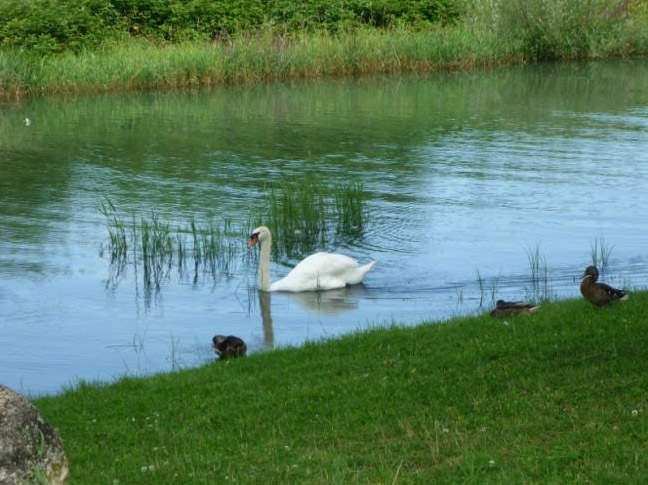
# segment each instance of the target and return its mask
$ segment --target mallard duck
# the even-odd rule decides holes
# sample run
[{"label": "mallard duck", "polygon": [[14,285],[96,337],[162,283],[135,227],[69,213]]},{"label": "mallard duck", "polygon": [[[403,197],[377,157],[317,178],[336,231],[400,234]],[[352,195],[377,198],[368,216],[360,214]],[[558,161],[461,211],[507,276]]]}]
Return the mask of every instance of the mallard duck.
[{"label": "mallard duck", "polygon": [[523,302],[509,302],[502,300],[497,300],[495,309],[491,311],[491,315],[497,317],[505,317],[515,315],[524,314],[528,314],[533,312],[537,310],[541,306]]},{"label": "mallard duck", "polygon": [[244,341],[240,337],[233,336],[215,335],[212,340],[212,346],[215,352],[219,355],[220,359],[226,359],[243,355],[246,353],[247,347]]},{"label": "mallard duck", "polygon": [[583,297],[596,306],[604,306],[617,301],[625,301],[630,297],[624,291],[614,288],[606,284],[597,282],[599,275],[598,269],[594,266],[588,266],[586,269],[580,284],[580,290]]}]

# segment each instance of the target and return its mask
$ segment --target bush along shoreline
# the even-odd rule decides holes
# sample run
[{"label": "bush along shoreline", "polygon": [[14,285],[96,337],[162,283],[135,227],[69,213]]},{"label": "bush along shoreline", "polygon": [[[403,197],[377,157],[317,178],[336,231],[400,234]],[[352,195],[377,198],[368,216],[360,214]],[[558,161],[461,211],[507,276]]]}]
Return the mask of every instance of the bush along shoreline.
[{"label": "bush along shoreline", "polygon": [[574,2],[570,0],[530,0],[526,2],[509,2],[502,0],[454,0],[394,2],[339,1],[335,2],[314,1],[305,3],[236,1],[220,3],[197,0],[179,3],[172,0],[84,0],[81,6],[62,0],[48,11],[49,0],[28,2],[13,0],[0,3],[0,99],[15,99],[42,94],[105,92],[186,87],[204,87],[227,84],[386,73],[417,72],[516,63],[641,56],[648,54],[648,3],[640,0],[602,0],[595,2]]}]

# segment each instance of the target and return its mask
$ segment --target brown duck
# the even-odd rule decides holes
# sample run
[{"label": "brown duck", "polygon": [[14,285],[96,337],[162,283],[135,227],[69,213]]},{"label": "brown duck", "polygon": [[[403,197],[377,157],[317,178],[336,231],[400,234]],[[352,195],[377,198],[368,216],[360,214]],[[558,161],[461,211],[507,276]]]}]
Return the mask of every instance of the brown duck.
[{"label": "brown duck", "polygon": [[240,337],[233,336],[215,335],[212,340],[212,346],[214,350],[222,360],[243,355],[246,353],[247,347],[244,341]]},{"label": "brown duck", "polygon": [[541,306],[523,302],[510,302],[502,300],[497,300],[495,309],[491,311],[491,315],[497,317],[504,317],[523,314],[528,314],[533,312],[537,310]]},{"label": "brown duck", "polygon": [[583,297],[596,306],[604,306],[617,301],[626,300],[630,297],[624,291],[617,289],[603,283],[597,283],[599,276],[599,270],[594,266],[588,266],[585,271],[583,278],[581,279],[580,290]]}]

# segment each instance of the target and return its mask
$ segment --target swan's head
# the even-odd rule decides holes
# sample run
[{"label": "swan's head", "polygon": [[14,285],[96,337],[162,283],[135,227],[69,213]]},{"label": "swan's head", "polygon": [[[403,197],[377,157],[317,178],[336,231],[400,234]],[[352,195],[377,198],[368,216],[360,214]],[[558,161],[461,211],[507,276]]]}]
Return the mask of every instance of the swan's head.
[{"label": "swan's head", "polygon": [[247,247],[250,248],[257,244],[258,242],[262,242],[271,237],[269,229],[265,226],[260,226],[253,230],[247,243]]}]

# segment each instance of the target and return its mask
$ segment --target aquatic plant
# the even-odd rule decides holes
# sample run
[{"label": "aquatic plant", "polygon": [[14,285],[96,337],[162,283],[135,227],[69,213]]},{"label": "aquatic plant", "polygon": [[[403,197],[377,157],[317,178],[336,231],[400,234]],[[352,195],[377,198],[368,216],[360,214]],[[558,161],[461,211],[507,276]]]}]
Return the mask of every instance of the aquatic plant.
[{"label": "aquatic plant", "polygon": [[539,244],[533,250],[529,248],[527,250],[527,256],[531,273],[530,282],[531,286],[528,290],[529,296],[532,300],[536,302],[549,300],[550,294],[550,287],[548,281],[548,268],[546,259],[540,252],[540,248]]},{"label": "aquatic plant", "polygon": [[230,8],[227,16],[203,11],[223,8],[217,3],[194,0],[191,4],[142,0],[117,11],[105,3],[90,0],[57,2],[12,0],[0,3],[0,99],[66,92],[107,92],[122,90],[207,86],[231,83],[396,72],[422,72],[509,63],[641,55],[648,51],[647,2],[635,0],[601,0],[581,2],[570,0],[507,0],[375,2],[362,1],[287,3],[260,2],[252,8]]},{"label": "aquatic plant", "polygon": [[312,181],[300,183],[286,183],[268,187],[261,211],[249,217],[247,223],[235,225],[228,219],[199,222],[193,217],[186,226],[172,225],[164,220],[153,210],[147,215],[133,215],[125,219],[110,200],[101,201],[100,210],[107,220],[108,242],[102,246],[100,254],[108,253],[111,265],[110,281],[114,286],[124,276],[127,267],[133,266],[141,277],[145,288],[153,288],[159,291],[163,282],[175,272],[181,277],[191,276],[195,284],[202,274],[214,278],[230,275],[237,261],[256,264],[256,252],[244,250],[243,243],[254,227],[263,224],[271,227],[276,239],[273,249],[273,258],[278,259],[299,258],[331,243],[343,240],[355,240],[363,235],[369,212],[366,203],[367,197],[363,184],[351,183],[328,185]]},{"label": "aquatic plant", "polygon": [[162,281],[167,278],[173,264],[173,240],[170,225],[161,221],[156,213],[152,213],[150,221],[143,218],[141,219],[139,228],[141,257],[144,271],[143,275],[145,285],[150,285],[154,284],[156,289],[160,289]]},{"label": "aquatic plant", "polygon": [[101,202],[100,209],[101,213],[106,217],[110,241],[108,246],[110,253],[111,261],[125,258],[128,248],[128,239],[126,233],[126,227],[123,221],[117,212],[113,204],[108,200],[104,200]]},{"label": "aquatic plant", "polygon": [[334,190],[334,206],[338,223],[336,230],[341,234],[361,235],[365,224],[365,219],[368,215],[366,203],[367,195],[363,183],[348,183],[338,185]]},{"label": "aquatic plant", "polygon": [[477,282],[479,293],[479,301],[478,308],[480,309],[486,306],[485,300],[487,292],[490,297],[490,301],[488,303],[489,306],[493,306],[495,304],[497,292],[499,286],[500,280],[500,275],[493,277],[488,280],[482,276],[479,269],[475,269],[476,272]]},{"label": "aquatic plant", "polygon": [[455,308],[455,312],[456,311],[464,304],[464,288],[459,286],[455,288],[455,289],[457,300]]},{"label": "aquatic plant", "polygon": [[[196,282],[200,274],[207,274],[214,278],[221,274],[229,274],[230,266],[236,255],[236,247],[232,236],[234,231],[230,222],[226,220],[221,222],[211,221],[202,225],[192,220],[188,227],[176,226],[161,220],[160,215],[153,210],[148,217],[132,215],[129,226],[111,201],[106,200],[101,203],[100,210],[106,218],[108,229],[108,244],[99,252],[102,256],[106,251],[110,256],[111,271],[110,280],[114,285],[122,278],[128,265],[135,267],[137,274],[140,269],[145,288],[153,287],[159,291],[162,283],[169,278],[175,268],[181,277],[187,274],[188,261],[193,260],[193,278]],[[239,232],[234,235],[240,239]]]},{"label": "aquatic plant", "polygon": [[481,275],[479,269],[475,269],[476,273],[478,286],[479,290],[479,308],[483,308],[483,304],[485,289],[485,282]]},{"label": "aquatic plant", "polygon": [[608,267],[613,247],[612,246],[608,246],[603,236],[594,239],[594,241],[591,245],[591,249],[590,253],[591,257],[592,265],[597,267],[603,273]]},{"label": "aquatic plant", "polygon": [[496,302],[496,296],[500,281],[500,275],[496,276],[498,277],[492,278],[491,283],[489,289],[491,302],[490,300],[490,306],[494,306]]},{"label": "aquatic plant", "polygon": [[267,194],[259,214],[250,218],[250,230],[261,224],[269,226],[274,237],[273,254],[275,259],[303,256],[334,241],[341,240],[349,241],[363,236],[369,213],[367,204],[368,196],[363,184],[351,182],[350,183],[324,184],[316,180],[277,184],[267,188]]}]

